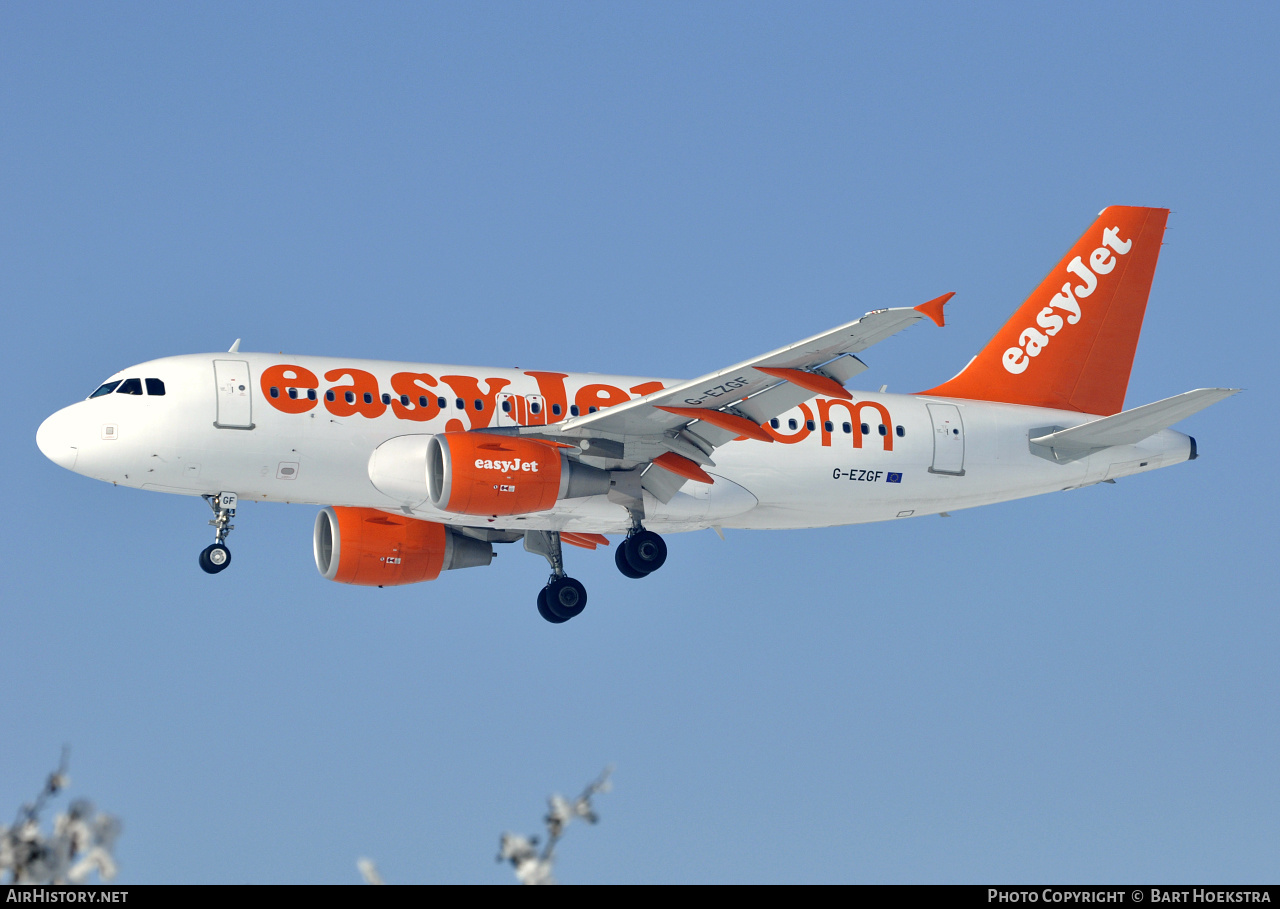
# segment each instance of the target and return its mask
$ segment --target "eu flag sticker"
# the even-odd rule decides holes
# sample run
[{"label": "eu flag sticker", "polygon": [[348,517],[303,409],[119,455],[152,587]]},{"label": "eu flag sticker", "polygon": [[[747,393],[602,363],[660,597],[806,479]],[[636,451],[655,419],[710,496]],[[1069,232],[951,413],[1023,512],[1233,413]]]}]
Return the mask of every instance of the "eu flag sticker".
[{"label": "eu flag sticker", "polygon": [[887,472],[886,482],[891,483],[901,483],[902,477],[902,473],[898,472]]}]

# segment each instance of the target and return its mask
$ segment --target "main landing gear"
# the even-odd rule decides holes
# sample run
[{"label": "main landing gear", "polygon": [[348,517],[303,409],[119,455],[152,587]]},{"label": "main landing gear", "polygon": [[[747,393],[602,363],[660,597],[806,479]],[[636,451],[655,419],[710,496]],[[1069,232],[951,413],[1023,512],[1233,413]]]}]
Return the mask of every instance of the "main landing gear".
[{"label": "main landing gear", "polygon": [[215,542],[201,552],[199,558],[200,567],[207,573],[216,574],[228,567],[231,560],[231,554],[224,541],[234,527],[229,521],[234,518],[237,504],[237,494],[228,492],[223,492],[216,495],[201,495],[214,512],[215,516],[209,523],[215,530]]},{"label": "main landing gear", "polygon": [[[555,531],[527,531],[524,536],[525,550],[545,556],[553,571],[547,583],[537,596],[537,607],[540,615],[548,622],[559,624],[577,616],[584,610],[587,600],[586,590],[581,583],[565,574],[560,533]],[[627,538],[620,543],[615,552],[615,562],[621,573],[630,578],[637,579],[645,577],[663,565],[667,555],[667,547],[660,535],[644,529],[637,520]]]},{"label": "main landing gear", "polygon": [[587,595],[584,585],[565,574],[560,536],[557,531],[530,531],[525,534],[525,547],[528,551],[543,555],[551,566],[552,573],[547,585],[538,593],[537,606],[540,615],[548,622],[559,624],[577,616],[584,610],[587,602]]},{"label": "main landing gear", "polygon": [[645,577],[663,565],[667,555],[667,547],[661,536],[654,532],[646,530],[637,524],[615,551],[615,563],[620,572],[628,578],[637,579]]}]

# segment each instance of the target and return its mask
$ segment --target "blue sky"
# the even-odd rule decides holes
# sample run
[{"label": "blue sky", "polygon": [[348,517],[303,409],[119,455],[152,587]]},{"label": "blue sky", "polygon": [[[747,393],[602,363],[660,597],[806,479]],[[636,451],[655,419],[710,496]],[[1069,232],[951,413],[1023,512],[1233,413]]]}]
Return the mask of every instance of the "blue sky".
[{"label": "blue sky", "polygon": [[[354,882],[364,854],[393,882],[509,882],[493,859],[501,831],[535,832],[549,792],[574,793],[608,763],[618,767],[597,828],[571,827],[556,872],[564,882],[1269,881],[1280,871],[1274,421],[1277,80],[1275,6],[1172,4],[8,4],[0,10],[0,306],[11,369],[3,439],[0,811],[30,799],[69,742],[74,790],[123,818],[122,882]],[[394,591],[347,588],[322,580],[311,560],[312,507],[248,504],[237,516],[232,569],[210,579],[195,564],[209,534],[203,502],[98,484],[46,462],[33,443],[38,422],[128,364],[176,353],[243,349],[670,376],[698,375],[886,306],[911,305],[954,290],[947,329],[919,326],[871,350],[856,385],[915,391],[950,377],[980,348],[1106,204],[1156,205],[1173,209],[1129,390],[1128,407],[1206,385],[1247,389],[1179,426],[1199,440],[1201,460],[1119,483],[895,525],[674,536],[666,568],[640,583],[621,578],[608,551],[569,555],[592,600],[583,618],[553,628],[532,607],[546,563],[510,547],[489,567]]]}]

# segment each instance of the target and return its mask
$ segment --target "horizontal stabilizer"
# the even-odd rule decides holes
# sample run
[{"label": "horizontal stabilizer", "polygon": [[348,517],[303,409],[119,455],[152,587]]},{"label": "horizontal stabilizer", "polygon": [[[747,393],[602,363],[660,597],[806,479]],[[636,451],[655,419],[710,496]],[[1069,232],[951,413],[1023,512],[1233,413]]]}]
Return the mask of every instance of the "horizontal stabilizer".
[{"label": "horizontal stabilizer", "polygon": [[1077,455],[1118,445],[1135,444],[1208,407],[1238,392],[1241,389],[1221,388],[1201,388],[1074,427],[1060,430],[1030,439],[1031,444],[1053,449],[1059,456],[1069,453]]}]

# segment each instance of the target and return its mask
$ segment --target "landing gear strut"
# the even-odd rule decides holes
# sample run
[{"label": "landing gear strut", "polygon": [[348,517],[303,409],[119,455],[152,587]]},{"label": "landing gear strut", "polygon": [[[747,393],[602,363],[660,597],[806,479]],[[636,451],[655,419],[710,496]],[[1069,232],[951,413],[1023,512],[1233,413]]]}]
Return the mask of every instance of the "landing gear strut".
[{"label": "landing gear strut", "polygon": [[539,613],[546,621],[557,624],[565,622],[581,613],[587,602],[587,594],[584,586],[577,580],[567,576],[564,571],[560,534],[555,531],[530,531],[525,534],[525,547],[528,551],[543,555],[551,566],[552,573],[547,584],[538,594],[537,605]]},{"label": "landing gear strut", "polygon": [[231,554],[224,541],[234,527],[229,521],[234,518],[237,504],[237,494],[228,492],[222,492],[216,495],[205,494],[201,496],[214,512],[215,516],[209,523],[215,530],[215,541],[201,552],[199,558],[200,567],[207,573],[216,574],[228,567],[231,560]]},{"label": "landing gear strut", "polygon": [[667,555],[667,547],[661,536],[654,532],[645,530],[637,523],[624,541],[620,543],[615,552],[615,563],[621,573],[628,578],[637,579],[645,577],[663,565]]}]

